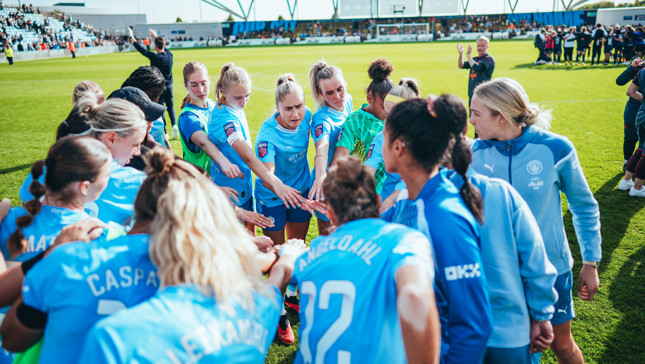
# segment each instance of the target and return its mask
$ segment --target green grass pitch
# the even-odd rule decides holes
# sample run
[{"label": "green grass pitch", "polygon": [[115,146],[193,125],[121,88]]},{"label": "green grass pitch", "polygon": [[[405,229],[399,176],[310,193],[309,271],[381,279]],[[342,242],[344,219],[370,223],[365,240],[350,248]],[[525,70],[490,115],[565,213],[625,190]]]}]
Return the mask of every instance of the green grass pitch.
[{"label": "green grass pitch", "polygon": [[[588,363],[643,363],[645,352],[642,343],[645,336],[645,248],[643,244],[645,199],[633,198],[615,188],[621,178],[623,125],[622,118],[626,87],[617,87],[614,80],[624,67],[596,67],[532,66],[537,54],[530,41],[493,41],[490,51],[497,61],[494,77],[513,77],[526,88],[531,100],[553,110],[554,118],[551,130],[569,137],[577,148],[588,182],[600,205],[603,240],[603,260],[599,269],[601,286],[593,302],[583,302],[575,298],[576,318],[573,322],[573,333]],[[307,77],[310,66],[322,58],[342,68],[356,107],[365,101],[365,89],[368,84],[367,67],[374,58],[385,57],[395,65],[393,79],[412,77],[418,79],[423,93],[454,93],[467,100],[467,71],[457,69],[456,43],[429,43],[425,44],[385,44],[176,50],[174,72],[176,110],[186,93],[183,86],[182,69],[186,62],[196,60],[204,62],[209,69],[214,84],[224,63],[233,62],[246,68],[252,76],[254,88],[246,113],[252,135],[256,135],[262,121],[275,109],[273,93],[276,79],[281,73],[292,72],[306,91],[308,107],[313,108]],[[54,141],[55,128],[67,115],[71,107],[71,92],[76,83],[85,79],[99,82],[107,95],[119,86],[132,70],[149,62],[136,52],[99,56],[20,62],[11,67],[0,63],[0,197],[11,197],[13,205],[19,205],[18,190],[32,162],[45,156],[48,148]],[[291,362],[298,343],[288,347],[275,342],[268,355],[267,362]],[[574,268],[575,286],[580,268],[580,258],[570,213],[565,212],[567,231],[576,263]],[[549,351],[543,356],[546,363],[557,363],[553,354]],[[172,141],[175,152],[181,153],[180,141]],[[316,226],[312,223],[308,238],[315,237]],[[295,330],[298,325],[297,315],[290,315]],[[315,154],[312,142],[309,153],[310,164]]]}]

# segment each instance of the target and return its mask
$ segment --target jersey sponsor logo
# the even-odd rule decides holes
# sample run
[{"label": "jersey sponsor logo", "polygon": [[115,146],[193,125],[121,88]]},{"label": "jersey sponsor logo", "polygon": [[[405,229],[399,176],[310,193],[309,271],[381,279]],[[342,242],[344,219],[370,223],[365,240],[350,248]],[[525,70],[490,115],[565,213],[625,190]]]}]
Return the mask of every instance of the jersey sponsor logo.
[{"label": "jersey sponsor logo", "polygon": [[467,264],[448,267],[444,269],[447,281],[450,281],[480,277],[481,277],[481,274],[479,262],[474,264]]},{"label": "jersey sponsor logo", "polygon": [[533,177],[529,183],[528,186],[529,188],[533,188],[535,190],[539,190],[544,185],[544,181],[541,178],[537,177]]},{"label": "jersey sponsor logo", "polygon": [[259,143],[258,144],[258,154],[260,158],[261,158],[265,157],[268,153],[268,143],[266,142],[261,142]]},{"label": "jersey sponsor logo", "polygon": [[470,79],[473,80],[477,77],[477,75],[476,71],[472,70],[470,74]]},{"label": "jersey sponsor logo", "polygon": [[323,125],[321,124],[317,126],[316,127],[314,133],[314,137],[316,138],[320,137],[323,133]]},{"label": "jersey sponsor logo", "polygon": [[236,132],[236,128],[234,123],[232,122],[230,122],[226,124],[225,123],[224,128],[225,132],[227,137],[228,137]]},{"label": "jersey sponsor logo", "polygon": [[375,145],[373,144],[372,144],[369,149],[367,154],[366,159],[372,158],[371,157],[372,153]]},{"label": "jersey sponsor logo", "polygon": [[490,170],[491,174],[491,176],[494,172],[494,170],[495,164],[490,165],[488,164],[484,164],[484,167]]},{"label": "jersey sponsor logo", "polygon": [[532,160],[527,163],[526,169],[527,167],[527,172],[532,175],[536,175],[540,174],[543,170],[543,164],[538,160]]},{"label": "jersey sponsor logo", "polygon": [[337,140],[338,141],[342,138],[343,130],[345,129],[340,129]]}]

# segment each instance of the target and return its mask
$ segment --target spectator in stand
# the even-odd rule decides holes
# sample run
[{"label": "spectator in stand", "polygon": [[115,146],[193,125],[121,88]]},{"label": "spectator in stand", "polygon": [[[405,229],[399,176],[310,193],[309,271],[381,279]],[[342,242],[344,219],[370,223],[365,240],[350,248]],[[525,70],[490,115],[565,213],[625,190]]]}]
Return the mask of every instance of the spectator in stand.
[{"label": "spectator in stand", "polygon": [[128,32],[129,38],[133,43],[135,49],[150,60],[151,66],[157,67],[161,72],[165,79],[166,83],[164,90],[159,103],[166,106],[172,126],[172,138],[175,139],[179,136],[179,131],[176,122],[176,116],[174,108],[173,81],[172,75],[173,55],[170,51],[166,49],[166,41],[164,37],[159,37],[153,29],[149,29],[151,35],[154,39],[156,53],[151,52],[146,50],[141,44],[137,42],[133,35],[132,29],[128,27]]},{"label": "spectator in stand", "polygon": [[592,59],[591,63],[592,67],[597,61],[598,66],[600,64],[600,60],[603,43],[605,42],[607,37],[607,33],[601,24],[597,23],[596,27],[591,34],[592,42],[593,40],[592,53]]}]

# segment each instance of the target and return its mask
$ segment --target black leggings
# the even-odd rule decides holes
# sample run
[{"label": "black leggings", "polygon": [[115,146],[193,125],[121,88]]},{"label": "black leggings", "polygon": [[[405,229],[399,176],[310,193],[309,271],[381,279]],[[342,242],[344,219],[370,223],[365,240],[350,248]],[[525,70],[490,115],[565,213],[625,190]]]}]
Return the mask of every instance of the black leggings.
[{"label": "black leggings", "polygon": [[569,48],[565,47],[564,50],[564,61],[573,61],[572,54],[573,56],[573,49],[575,48],[571,47]]},{"label": "black leggings", "polygon": [[[165,86],[164,90],[160,98],[158,103],[166,106],[170,119],[172,127],[176,124],[176,115],[174,107],[173,85]],[[163,117],[164,125],[166,124],[165,117]]]},{"label": "black leggings", "polygon": [[632,60],[634,47],[632,46],[625,46],[624,49],[624,56],[627,62]]},{"label": "black leggings", "polygon": [[628,101],[625,107],[624,112],[624,134],[623,149],[624,159],[628,161],[633,154],[634,150],[638,143],[638,131],[635,124],[637,114],[639,109],[639,105],[635,105],[630,101]]},{"label": "black leggings", "polygon": [[597,57],[597,63],[600,63],[601,60],[602,48],[601,46],[596,46],[595,43],[592,49],[592,57],[591,64],[593,65]]}]

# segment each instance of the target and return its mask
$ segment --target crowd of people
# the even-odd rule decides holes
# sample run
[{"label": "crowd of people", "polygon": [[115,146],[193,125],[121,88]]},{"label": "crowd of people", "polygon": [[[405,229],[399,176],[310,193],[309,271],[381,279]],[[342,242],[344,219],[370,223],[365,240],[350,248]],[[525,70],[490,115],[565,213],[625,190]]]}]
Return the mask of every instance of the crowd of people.
[{"label": "crowd of people", "polygon": [[537,65],[545,64],[586,65],[585,61],[591,60],[591,65],[630,64],[634,59],[642,57],[645,50],[645,31],[641,25],[635,26],[630,25],[622,26],[618,25],[608,26],[597,24],[594,26],[585,26],[577,27],[555,26],[550,25],[540,29],[540,33],[536,35],[534,45],[539,51],[539,56],[535,63]]},{"label": "crowd of people", "polygon": [[[14,8],[6,7],[0,4],[0,47],[5,54],[7,48],[11,48],[10,52],[37,51],[56,49],[72,49],[114,44],[114,39],[104,31],[95,32],[91,26],[86,26],[81,20],[74,20],[69,16],[64,17],[60,20],[42,15],[38,7],[35,12],[32,5],[28,6],[24,4],[20,7]],[[54,22],[61,22],[60,26],[52,26]],[[33,17],[34,13],[39,17]],[[78,34],[84,34],[80,38]]]},{"label": "crowd of people", "polygon": [[[223,65],[213,86],[206,64],[194,60],[183,65],[183,85],[187,91],[176,123],[182,147],[180,159],[171,149],[162,119],[167,107],[157,103],[171,84],[160,69],[173,62],[163,43],[155,43],[159,60],[134,41],[152,65],[137,68],[107,99],[99,84],[85,80],[74,88],[72,111],[58,128],[55,141],[44,160],[35,162],[19,193],[24,205],[10,209],[8,200],[0,204],[4,219],[0,228],[0,306],[9,306],[0,329],[3,347],[9,352],[0,363],[38,358],[39,362],[188,362],[206,358],[228,362],[263,362],[275,336],[286,345],[296,342],[286,310],[300,315],[298,363],[345,361],[433,363],[539,363],[541,352],[550,347],[562,363],[582,363],[583,357],[571,334],[574,290],[589,302],[597,291],[601,243],[599,209],[581,170],[574,145],[566,138],[548,131],[551,114],[530,101],[522,85],[509,78],[490,79],[495,65],[485,37],[477,41],[477,57],[459,47],[459,65],[473,73],[469,120],[479,136],[473,141],[466,137],[469,116],[466,106],[454,95],[424,97],[414,79],[391,80],[394,65],[382,58],[368,65],[367,103],[356,108],[340,67],[320,61],[312,66],[307,80],[316,109],[307,108],[303,87],[290,72],[276,77],[274,108],[253,139],[244,111],[251,99],[252,76],[235,62]],[[574,288],[571,256],[563,222],[560,192],[566,196],[584,263]],[[319,235],[306,246],[304,241],[315,214]],[[311,137],[315,154],[312,169],[307,158]]]}]

